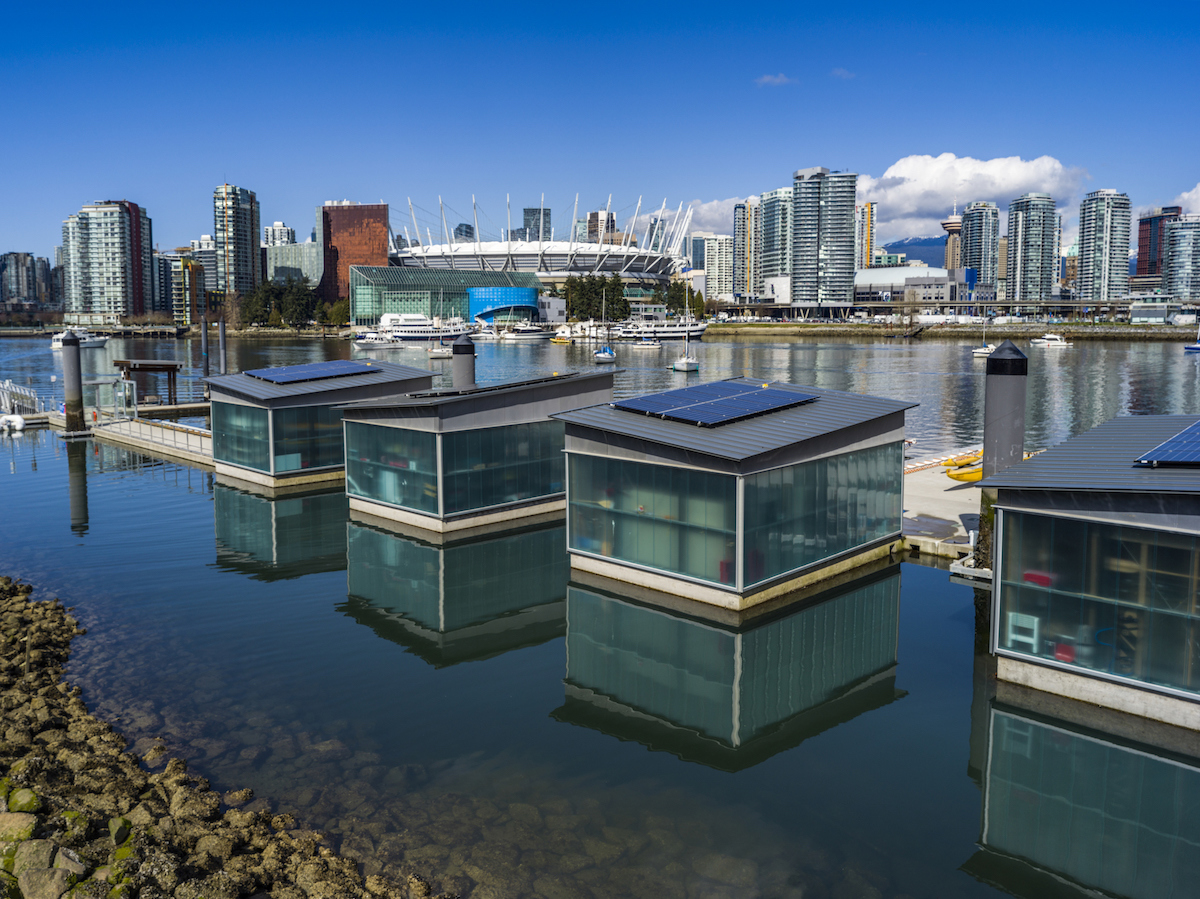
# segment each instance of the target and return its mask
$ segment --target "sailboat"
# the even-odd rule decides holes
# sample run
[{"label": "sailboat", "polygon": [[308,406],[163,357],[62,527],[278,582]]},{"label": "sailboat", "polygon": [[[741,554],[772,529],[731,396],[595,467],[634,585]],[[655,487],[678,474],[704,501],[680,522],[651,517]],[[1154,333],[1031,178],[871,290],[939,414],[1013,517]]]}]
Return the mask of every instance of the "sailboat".
[{"label": "sailboat", "polygon": [[691,372],[698,371],[699,367],[698,359],[689,353],[689,344],[688,331],[685,329],[684,336],[683,354],[671,364],[671,369],[677,372]]},{"label": "sailboat", "polygon": [[986,358],[997,349],[996,345],[986,343],[986,332],[987,316],[984,317],[983,340],[982,345],[973,349],[972,354],[974,358]]},{"label": "sailboat", "polygon": [[[597,364],[608,364],[615,363],[615,353],[610,345],[605,344],[593,353],[594,361]],[[606,311],[606,289],[602,294],[602,332],[607,338]]]},{"label": "sailboat", "polygon": [[1184,346],[1184,351],[1187,353],[1200,353],[1200,329],[1198,329],[1197,337],[1195,342]]}]

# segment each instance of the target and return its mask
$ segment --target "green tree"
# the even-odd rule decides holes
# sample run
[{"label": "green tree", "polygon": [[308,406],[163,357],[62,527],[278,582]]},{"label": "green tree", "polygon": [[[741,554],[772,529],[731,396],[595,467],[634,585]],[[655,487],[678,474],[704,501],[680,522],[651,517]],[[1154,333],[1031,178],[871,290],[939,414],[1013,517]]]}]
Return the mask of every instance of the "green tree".
[{"label": "green tree", "polygon": [[607,320],[612,321],[622,321],[628,319],[630,314],[629,305],[624,293],[624,284],[619,274],[614,272],[609,278],[605,285],[607,292]]},{"label": "green tree", "polygon": [[676,315],[682,314],[687,307],[689,290],[688,286],[682,281],[672,281],[667,290],[665,303],[668,313]]},{"label": "green tree", "polygon": [[328,315],[328,319],[331,324],[338,326],[344,326],[349,324],[350,320],[350,302],[349,298],[342,298],[330,306]]},{"label": "green tree", "polygon": [[268,317],[267,324],[273,328],[280,328],[284,327],[284,322],[281,314],[278,309],[273,309]]},{"label": "green tree", "polygon": [[316,295],[311,289],[307,278],[296,279],[289,277],[282,288],[278,308],[282,318],[289,327],[297,328],[304,327],[312,320],[316,301]]}]

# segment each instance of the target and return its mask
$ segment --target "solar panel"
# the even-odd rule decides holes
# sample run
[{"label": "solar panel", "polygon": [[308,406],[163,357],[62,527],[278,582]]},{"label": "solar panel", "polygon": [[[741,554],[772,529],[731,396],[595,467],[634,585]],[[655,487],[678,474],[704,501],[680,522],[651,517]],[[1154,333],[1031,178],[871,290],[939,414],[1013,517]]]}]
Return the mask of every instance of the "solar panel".
[{"label": "solar panel", "polygon": [[279,385],[299,383],[362,374],[380,370],[368,363],[350,360],[334,360],[332,361],[245,371],[244,374]]},{"label": "solar panel", "polygon": [[1200,422],[1197,422],[1162,443],[1138,460],[1141,464],[1160,465],[1200,465]]},{"label": "solar panel", "polygon": [[617,401],[613,406],[624,411],[639,413],[667,420],[713,427],[788,408],[815,400],[817,396],[766,386],[717,382],[669,391],[663,393]]}]

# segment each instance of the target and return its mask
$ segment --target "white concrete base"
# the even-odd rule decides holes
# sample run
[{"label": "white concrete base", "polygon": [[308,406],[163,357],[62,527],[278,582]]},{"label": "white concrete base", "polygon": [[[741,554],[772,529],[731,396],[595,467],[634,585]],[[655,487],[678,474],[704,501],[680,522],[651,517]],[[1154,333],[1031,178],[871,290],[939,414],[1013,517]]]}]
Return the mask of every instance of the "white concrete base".
[{"label": "white concrete base", "polygon": [[376,503],[356,496],[348,496],[349,510],[431,534],[452,536],[456,539],[464,539],[536,524],[565,517],[565,498],[510,507],[476,515],[469,515],[447,520]]},{"label": "white concrete base", "polygon": [[301,473],[276,477],[265,473],[230,465],[220,462],[215,462],[214,469],[217,474],[236,480],[275,490],[285,490],[316,489],[322,486],[335,486],[336,482],[344,482],[345,476],[344,468],[340,468],[305,474]]},{"label": "white concrete base", "polygon": [[1073,673],[1059,669],[1000,656],[997,660],[997,678],[1049,693],[1200,732],[1200,701],[1193,701]]},{"label": "white concrete base", "polygon": [[904,539],[897,540],[836,561],[741,596],[736,592],[626,565],[621,563],[570,552],[571,569],[592,573],[612,580],[619,581],[735,611],[743,611],[798,590],[817,584],[860,567],[869,562],[904,553]]}]

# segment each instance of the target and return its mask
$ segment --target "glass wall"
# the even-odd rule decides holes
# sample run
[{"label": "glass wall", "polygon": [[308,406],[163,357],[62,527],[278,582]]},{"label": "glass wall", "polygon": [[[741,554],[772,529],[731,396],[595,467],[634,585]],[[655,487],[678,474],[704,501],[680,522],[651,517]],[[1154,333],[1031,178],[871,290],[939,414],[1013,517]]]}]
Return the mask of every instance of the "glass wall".
[{"label": "glass wall", "polygon": [[214,460],[270,473],[270,450],[268,412],[265,408],[246,406],[214,401],[211,405],[211,414]]},{"label": "glass wall", "polygon": [[443,437],[444,514],[452,514],[562,493],[564,489],[564,424],[556,420],[486,429],[446,433]]},{"label": "glass wall", "polygon": [[349,421],[345,425],[346,488],[349,495],[436,515],[438,511],[436,436],[430,433]]},{"label": "glass wall", "polygon": [[761,582],[901,532],[903,448],[899,442],[756,474],[745,477],[744,554],[745,586]]},{"label": "glass wall", "polygon": [[1200,694],[1200,542],[1195,536],[1020,512],[1004,511],[1001,561],[998,646],[1001,650]]},{"label": "glass wall", "polygon": [[305,469],[315,469],[341,466],[344,461],[341,412],[330,406],[313,406],[274,410],[274,458],[276,474]]},{"label": "glass wall", "polygon": [[574,454],[570,459],[569,532],[572,549],[707,581],[735,585],[736,480],[735,476]]}]

